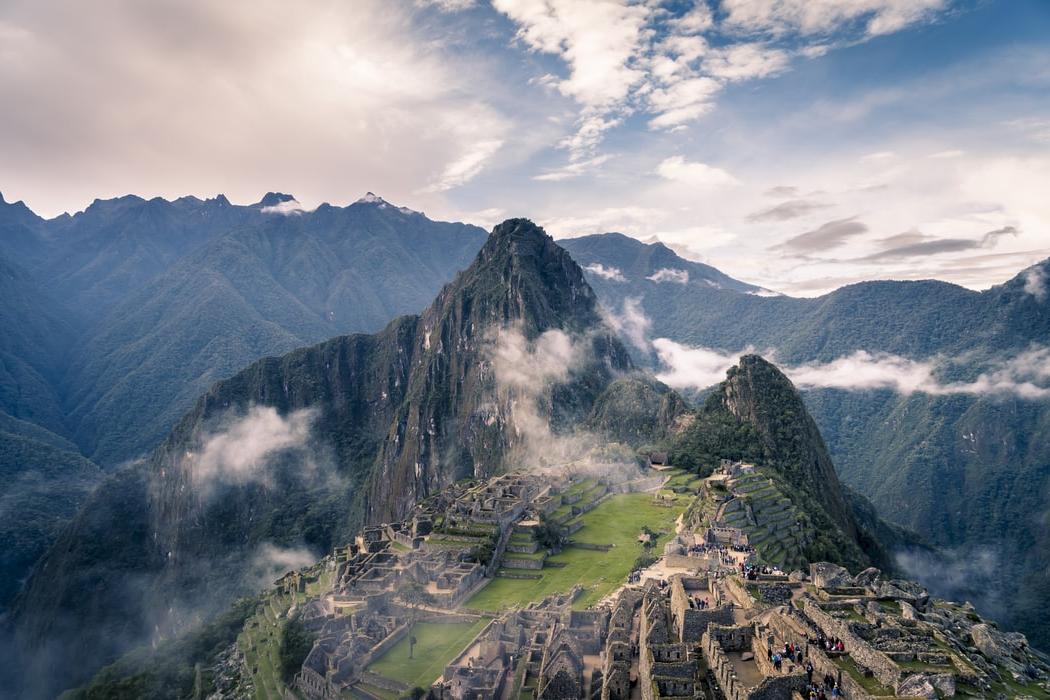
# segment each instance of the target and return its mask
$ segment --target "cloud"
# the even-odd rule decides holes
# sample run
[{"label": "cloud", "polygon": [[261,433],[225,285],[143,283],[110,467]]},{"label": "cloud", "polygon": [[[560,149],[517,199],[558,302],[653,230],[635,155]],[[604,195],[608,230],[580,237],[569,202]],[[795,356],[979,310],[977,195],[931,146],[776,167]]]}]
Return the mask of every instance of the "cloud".
[{"label": "cloud", "polygon": [[651,321],[645,314],[641,306],[641,298],[628,298],[624,300],[622,314],[617,314],[610,312],[606,312],[606,320],[613,329],[626,338],[637,348],[643,352],[648,352],[650,348],[648,334],[651,327]]},{"label": "cloud", "polygon": [[415,0],[416,5],[422,7],[434,7],[444,12],[458,12],[470,9],[477,5],[476,0]]},{"label": "cloud", "polygon": [[929,256],[938,254],[959,252],[994,247],[1001,236],[1018,236],[1019,230],[1011,225],[985,232],[980,239],[944,238],[940,239],[926,235],[916,229],[879,240],[883,244],[891,244],[888,248],[861,258],[865,261],[876,261]]},{"label": "cloud", "polygon": [[760,43],[743,43],[711,51],[704,59],[704,68],[712,76],[732,82],[774,76],[788,69],[790,55],[782,49],[772,48]]},{"label": "cloud", "polygon": [[583,268],[585,270],[604,279],[619,282],[626,282],[627,280],[624,276],[619,268],[613,267],[607,268],[600,263],[593,263]]},{"label": "cloud", "polygon": [[195,485],[205,497],[214,488],[221,485],[271,484],[270,462],[279,453],[306,447],[310,437],[311,427],[317,412],[311,409],[298,410],[285,417],[269,406],[254,406],[242,417],[230,419],[221,431],[211,432],[202,437],[200,450],[188,452],[182,459],[183,468],[188,470]]},{"label": "cloud", "polygon": [[830,221],[815,229],[793,237],[777,245],[771,247],[771,250],[781,250],[801,254],[815,253],[839,246],[849,239],[869,231],[867,225],[860,221],[855,216],[850,218]]},{"label": "cloud", "polygon": [[754,222],[773,221],[784,221],[801,217],[818,210],[830,207],[831,205],[810,200],[794,199],[777,205],[773,207],[761,210],[748,215],[747,219]]},{"label": "cloud", "polygon": [[301,569],[312,565],[318,561],[319,557],[308,549],[299,547],[281,547],[269,542],[260,545],[253,554],[247,564],[247,570],[245,574],[245,581],[253,590],[263,590],[272,586],[273,582],[289,571]]},{"label": "cloud", "polygon": [[752,352],[750,348],[740,353],[727,353],[709,348],[693,347],[683,345],[666,338],[658,338],[651,341],[663,368],[656,376],[661,381],[675,389],[695,388],[700,389],[710,387],[724,380],[727,370],[737,363],[740,355]]},{"label": "cloud", "polygon": [[[340,202],[348,191],[383,190],[398,198],[444,180],[448,186],[469,179],[483,159],[474,147],[506,140],[521,115],[508,107],[510,88],[495,82],[499,67],[448,50],[441,17],[417,23],[412,5],[369,0],[347,3],[305,0],[292,8],[275,0],[246,4],[187,0],[175,3],[34,3],[0,8],[0,82],[11,97],[0,111],[0,181],[17,181],[21,196],[41,211],[56,214],[93,199],[132,192],[173,198],[187,194],[210,196],[222,191],[233,201],[246,201],[280,181],[304,196],[303,203]],[[2,27],[18,30],[11,38]]]},{"label": "cloud", "polygon": [[494,345],[492,361],[496,379],[499,384],[520,391],[534,391],[567,379],[570,371],[580,359],[581,352],[569,335],[560,330],[548,330],[530,343],[519,329],[513,327],[501,330]]},{"label": "cloud", "polygon": [[740,184],[738,180],[725,170],[699,162],[687,161],[681,156],[675,156],[664,159],[657,167],[656,173],[665,179],[675,181],[695,187],[707,189],[726,187]]},{"label": "cloud", "polygon": [[725,0],[721,6],[727,14],[726,25],[743,32],[782,35],[793,32],[804,35],[829,34],[846,25],[862,21],[866,35],[873,36],[894,32],[915,23],[927,20],[946,7],[948,0]]},{"label": "cloud", "polygon": [[1047,275],[1044,267],[1040,266],[1035,266],[1025,271],[1024,276],[1024,292],[1033,296],[1037,301],[1042,302],[1048,297],[1047,280]]},{"label": "cloud", "polygon": [[474,178],[481,171],[503,144],[503,140],[488,140],[475,143],[463,154],[447,165],[437,180],[423,189],[424,192],[438,192],[448,190],[462,185]]},{"label": "cloud", "polygon": [[292,215],[300,215],[313,210],[311,209],[305,209],[296,199],[288,199],[273,205],[265,206],[260,209],[261,212],[267,214]]},{"label": "cloud", "polygon": [[[1012,396],[1023,399],[1042,400],[1050,397],[1050,347],[1036,346],[1008,358],[985,363],[977,377],[967,381],[947,381],[940,378],[943,371],[954,366],[970,367],[971,359],[935,357],[923,360],[915,360],[888,353],[869,352],[861,350],[828,362],[814,362],[780,368],[799,389],[838,389],[852,391],[890,390],[903,395],[918,393],[934,395]],[[739,356],[754,351],[751,347],[734,353],[703,347],[689,347],[665,338],[652,340],[662,367],[657,377],[672,387],[702,389],[722,381],[726,370],[735,364]],[[763,354],[774,358],[777,350],[769,349]]]},{"label": "cloud", "polygon": [[587,159],[571,162],[565,166],[536,175],[532,179],[539,181],[561,181],[581,176],[596,169],[609,160],[613,156],[606,154]]},{"label": "cloud", "polygon": [[662,268],[645,278],[649,280],[658,283],[668,282],[679,284],[687,284],[689,280],[689,275],[688,271],[671,268]]}]

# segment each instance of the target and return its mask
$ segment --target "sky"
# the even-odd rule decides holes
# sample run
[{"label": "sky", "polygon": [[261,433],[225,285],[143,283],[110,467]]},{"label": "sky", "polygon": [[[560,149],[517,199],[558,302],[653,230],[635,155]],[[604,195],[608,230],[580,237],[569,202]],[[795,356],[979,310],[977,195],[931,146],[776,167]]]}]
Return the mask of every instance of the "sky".
[{"label": "sky", "polygon": [[0,8],[0,192],[45,216],[81,210],[97,197],[227,195],[234,203],[253,203],[268,191],[292,192],[303,206],[351,203],[368,190],[437,219],[469,221],[488,228],[504,218],[526,215],[557,238],[612,231],[667,244],[687,258],[710,263],[734,277],[785,293],[810,297],[859,280],[937,278],[980,289],[1003,282],[1050,252],[1050,1],[1026,0],[305,0],[299,2],[178,0],[3,0]]}]

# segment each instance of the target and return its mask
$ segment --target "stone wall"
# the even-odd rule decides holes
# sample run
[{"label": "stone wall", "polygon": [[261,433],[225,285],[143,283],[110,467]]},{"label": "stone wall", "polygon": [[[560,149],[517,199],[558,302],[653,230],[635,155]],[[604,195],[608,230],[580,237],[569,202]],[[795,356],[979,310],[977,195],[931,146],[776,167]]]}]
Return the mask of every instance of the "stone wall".
[{"label": "stone wall", "polygon": [[[706,579],[675,576],[671,582],[671,609],[679,630],[679,639],[683,642],[698,642],[710,624],[731,625],[733,621],[732,606],[720,606],[701,610],[691,606],[691,598],[685,587],[690,585],[690,590],[696,590],[702,586],[702,590],[708,591]],[[708,595],[708,599],[713,599],[714,595]]]},{"label": "stone wall", "polygon": [[535,558],[516,558],[513,553],[505,553],[502,564],[506,568],[537,570],[543,569],[544,560]]},{"label": "stone wall", "polygon": [[739,679],[725,651],[711,632],[715,628],[711,628],[702,636],[701,646],[707,665],[714,675],[721,690],[727,700],[747,700],[747,689]]},{"label": "stone wall", "polygon": [[889,657],[873,648],[850,628],[848,622],[835,618],[824,612],[816,602],[811,600],[803,600],[805,614],[829,637],[837,637],[844,642],[846,650],[857,664],[871,670],[881,684],[895,689],[901,678],[901,670]]}]

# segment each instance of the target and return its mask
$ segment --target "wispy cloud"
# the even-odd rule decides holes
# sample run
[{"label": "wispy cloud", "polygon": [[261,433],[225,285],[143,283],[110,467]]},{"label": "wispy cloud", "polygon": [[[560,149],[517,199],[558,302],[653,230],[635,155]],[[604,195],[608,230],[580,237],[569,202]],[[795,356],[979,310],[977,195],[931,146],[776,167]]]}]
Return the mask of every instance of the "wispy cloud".
[{"label": "wispy cloud", "polygon": [[813,212],[830,207],[830,204],[802,199],[793,199],[771,207],[754,212],[748,215],[748,220],[753,222],[776,221],[785,221],[801,217]]},{"label": "wispy cloud", "polygon": [[645,278],[649,280],[658,283],[664,283],[687,284],[689,281],[689,274],[687,270],[683,270],[672,268],[661,268]]},{"label": "wispy cloud", "polygon": [[798,254],[816,253],[840,246],[849,239],[865,233],[869,230],[867,225],[860,221],[855,217],[830,221],[813,230],[800,234],[772,247],[771,250],[780,250]]},{"label": "wispy cloud", "polygon": [[[781,366],[782,371],[801,389],[837,389],[855,391],[889,390],[905,395],[917,393],[937,395],[1013,396],[1025,399],[1045,399],[1050,397],[1050,347],[1037,346],[1013,356],[986,363],[981,372],[972,380],[954,381],[942,379],[942,372],[956,364],[965,364],[963,359],[936,357],[923,360],[911,359],[892,354],[857,351],[829,362],[818,362]],[[734,365],[741,354],[753,352],[752,347],[732,353],[709,348],[685,346],[662,337],[652,341],[663,367],[657,377],[675,388],[705,388],[722,380],[727,370]],[[771,348],[763,353],[775,359],[776,351]]]},{"label": "wispy cloud", "polygon": [[627,280],[620,269],[616,267],[606,267],[600,263],[593,263],[583,268],[585,270],[604,279],[619,282],[626,282]]},{"label": "wispy cloud", "polygon": [[486,140],[473,144],[468,150],[448,164],[436,180],[422,190],[425,192],[439,192],[461,186],[478,175],[503,144],[503,140]]}]

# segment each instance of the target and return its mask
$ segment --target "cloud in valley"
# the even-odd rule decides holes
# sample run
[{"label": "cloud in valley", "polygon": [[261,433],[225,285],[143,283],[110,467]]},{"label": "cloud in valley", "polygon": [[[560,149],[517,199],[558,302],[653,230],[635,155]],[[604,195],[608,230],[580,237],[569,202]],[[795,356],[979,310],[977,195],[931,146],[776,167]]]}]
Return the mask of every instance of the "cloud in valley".
[{"label": "cloud in valley", "polygon": [[648,337],[652,323],[641,308],[641,298],[628,298],[624,300],[622,313],[606,312],[606,320],[612,328],[642,352],[648,352],[651,348]]},{"label": "cloud in valley", "polygon": [[[838,389],[852,391],[888,390],[906,395],[916,393],[940,395],[1007,396],[1037,400],[1050,398],[1050,348],[1039,346],[995,362],[986,363],[976,378],[968,381],[948,381],[941,378],[941,372],[956,364],[967,364],[961,359],[937,357],[924,360],[915,360],[888,353],[857,352],[829,361],[780,366],[782,370],[799,389]],[[685,346],[664,337],[651,341],[662,366],[657,377],[672,387],[703,389],[723,380],[728,369],[736,364],[740,355],[755,351],[751,348],[732,353],[710,348]],[[776,350],[768,350],[762,353],[775,362]]]}]

